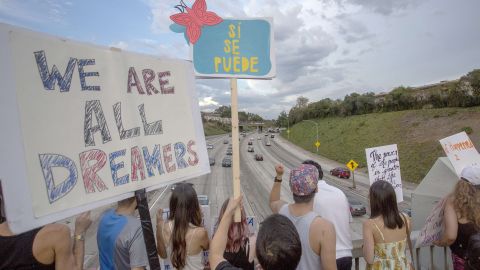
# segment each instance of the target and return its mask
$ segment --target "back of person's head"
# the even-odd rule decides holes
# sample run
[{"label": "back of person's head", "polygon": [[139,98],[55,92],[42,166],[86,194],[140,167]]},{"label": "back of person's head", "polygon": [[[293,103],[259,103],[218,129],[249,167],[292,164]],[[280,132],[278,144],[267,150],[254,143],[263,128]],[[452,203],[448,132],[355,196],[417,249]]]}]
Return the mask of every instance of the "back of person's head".
[{"label": "back of person's head", "polygon": [[302,253],[301,242],[297,231],[293,223],[287,218],[279,214],[273,214],[265,219],[261,224],[257,237],[256,246],[256,255],[260,264],[264,270],[276,270],[280,269],[287,270],[295,270],[300,260]]},{"label": "back of person's head", "polygon": [[135,203],[136,203],[136,198],[134,197],[129,197],[131,198],[127,198],[119,201],[117,203],[118,206],[123,206],[128,207]]},{"label": "back of person's head", "polygon": [[2,223],[6,221],[6,215],[4,207],[4,201],[2,185],[1,180],[0,183],[0,223]]},{"label": "back of person's head", "polygon": [[318,176],[318,171],[316,167],[312,165],[308,164],[303,164],[298,167],[291,170],[290,173],[289,183],[293,196],[294,202],[298,204],[301,203],[309,203],[313,199],[315,194],[317,190]]},{"label": "back of person's head", "polygon": [[202,222],[202,216],[198,200],[197,195],[192,185],[185,183],[178,183],[172,193],[169,204],[170,210],[169,220],[174,220],[174,225],[172,233],[172,250],[171,261],[173,266],[178,269],[184,268],[186,261],[187,250],[186,249],[186,236],[190,222],[195,226],[201,226]]},{"label": "back of person's head", "polygon": [[391,229],[402,228],[404,224],[403,218],[400,214],[398,209],[396,195],[393,186],[389,183],[385,181],[376,181],[371,185],[370,189],[369,196],[371,211],[371,219],[382,215],[385,227]]},{"label": "back of person's head", "polygon": [[303,164],[309,164],[315,166],[317,168],[319,177],[319,180],[322,180],[323,178],[323,171],[321,165],[315,161],[311,160],[306,160],[301,163]]},{"label": "back of person's head", "polygon": [[457,213],[459,213],[459,218],[465,218],[471,222],[473,222],[480,229],[480,167],[468,166],[462,170],[460,179],[457,183],[455,187],[454,194],[454,207]]},{"label": "back of person's head", "polygon": [[479,233],[472,235],[469,240],[467,248],[467,253],[466,270],[475,270],[480,269],[480,233]]},{"label": "back of person's head", "polygon": [[[240,250],[241,246],[244,242],[249,236],[249,231],[245,211],[243,207],[241,207],[241,222],[232,222],[228,230],[226,250],[228,252],[237,252]],[[228,205],[229,199],[226,199],[221,208],[217,222],[217,228],[225,212]]]}]

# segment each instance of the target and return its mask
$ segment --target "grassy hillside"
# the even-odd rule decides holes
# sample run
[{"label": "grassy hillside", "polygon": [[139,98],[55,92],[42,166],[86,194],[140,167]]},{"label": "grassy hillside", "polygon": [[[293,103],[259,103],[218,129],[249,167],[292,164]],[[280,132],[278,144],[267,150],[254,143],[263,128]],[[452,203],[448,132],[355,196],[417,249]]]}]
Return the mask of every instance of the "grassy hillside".
[{"label": "grassy hillside", "polygon": [[[356,160],[365,171],[366,169],[365,148],[397,143],[400,155],[402,180],[416,182],[421,181],[438,157],[445,155],[438,141],[440,139],[459,132],[466,128],[471,132],[470,137],[477,149],[480,149],[480,106],[471,108],[451,108],[420,110],[414,110],[384,113],[378,113],[340,118],[311,119],[319,124],[319,138],[321,145],[319,149],[319,154],[340,162],[345,163],[352,159]],[[314,153],[317,149],[314,145],[316,134],[315,124],[309,122],[301,122],[291,127],[290,141]],[[288,138],[285,130],[281,136]]]},{"label": "grassy hillside", "polygon": [[229,131],[224,130],[222,126],[215,122],[210,122],[206,121],[208,122],[203,122],[204,133],[206,137],[207,136],[216,135],[228,133]]}]

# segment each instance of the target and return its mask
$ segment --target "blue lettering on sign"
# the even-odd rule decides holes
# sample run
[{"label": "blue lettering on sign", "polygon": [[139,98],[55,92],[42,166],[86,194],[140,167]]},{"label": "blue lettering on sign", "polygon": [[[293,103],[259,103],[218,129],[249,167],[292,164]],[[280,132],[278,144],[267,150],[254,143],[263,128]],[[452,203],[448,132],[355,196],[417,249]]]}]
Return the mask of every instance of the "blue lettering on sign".
[{"label": "blue lettering on sign", "polygon": [[[56,154],[40,154],[39,157],[42,170],[47,189],[47,193],[50,204],[61,198],[71,191],[76,184],[78,176],[77,170],[75,164],[73,160],[65,156]],[[68,170],[69,174],[65,180],[61,183],[59,185],[55,185],[54,178],[52,170],[53,167],[62,167]]]},{"label": "blue lettering on sign", "polygon": [[115,161],[116,158],[121,156],[125,156],[126,152],[126,149],[125,149],[110,153],[109,157],[110,161],[111,172],[114,185],[117,186],[125,184],[129,182],[129,176],[128,174],[121,177],[118,177],[117,172],[122,168],[124,168],[124,161],[117,163]]}]

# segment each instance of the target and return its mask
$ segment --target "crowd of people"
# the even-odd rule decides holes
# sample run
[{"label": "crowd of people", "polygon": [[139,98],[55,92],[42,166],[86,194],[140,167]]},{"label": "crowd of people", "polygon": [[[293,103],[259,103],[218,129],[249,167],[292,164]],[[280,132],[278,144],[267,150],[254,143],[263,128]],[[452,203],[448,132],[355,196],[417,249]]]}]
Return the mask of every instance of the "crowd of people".
[{"label": "crowd of people", "polygon": [[[322,167],[316,161],[306,160],[303,164],[290,170],[288,181],[293,200],[290,204],[281,200],[281,189],[285,167],[277,164],[269,199],[270,207],[273,213],[262,221],[257,235],[252,234],[247,225],[245,209],[242,204],[242,197],[229,199],[222,205],[214,235],[210,241],[207,230],[202,226],[202,214],[195,189],[189,184],[179,183],[170,196],[168,218],[163,219],[163,209],[158,210],[156,216],[156,238],[158,255],[169,263],[175,269],[196,270],[204,269],[203,251],[209,250],[209,267],[216,270],[255,269],[275,270],[352,269],[352,242],[350,232],[351,217],[347,197],[341,190],[324,182]],[[67,225],[51,224],[31,231],[16,235],[9,228],[3,208],[4,203],[0,195],[0,269],[83,269],[85,234],[92,222],[88,212],[76,218],[73,237]],[[410,238],[411,225],[410,218],[399,211],[395,192],[390,182],[378,181],[371,185],[369,193],[370,217],[363,222],[363,255],[368,269],[414,269],[412,246]],[[454,270],[471,269],[480,269],[480,167],[466,167],[462,172],[453,192],[447,197],[444,212],[444,233],[434,245],[450,247]],[[147,268],[148,258],[140,222],[135,216],[137,205],[135,198],[128,198],[118,202],[116,208],[105,211],[99,220],[97,235],[100,270],[138,270]],[[237,209],[241,213],[239,222],[234,222],[234,214]]]}]

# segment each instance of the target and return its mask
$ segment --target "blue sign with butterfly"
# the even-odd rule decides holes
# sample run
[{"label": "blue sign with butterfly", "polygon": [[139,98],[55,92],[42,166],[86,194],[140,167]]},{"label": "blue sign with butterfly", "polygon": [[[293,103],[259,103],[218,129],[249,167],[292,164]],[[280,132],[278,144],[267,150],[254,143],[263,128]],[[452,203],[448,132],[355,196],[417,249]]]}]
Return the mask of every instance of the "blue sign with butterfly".
[{"label": "blue sign with butterfly", "polygon": [[274,77],[276,72],[273,45],[273,36],[272,19],[258,18],[260,19],[225,19],[220,23],[210,26],[201,29],[201,35],[197,41],[191,45],[194,68],[197,76],[202,77],[231,78],[262,78],[266,79]]}]

